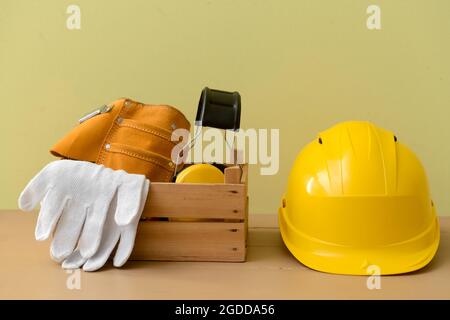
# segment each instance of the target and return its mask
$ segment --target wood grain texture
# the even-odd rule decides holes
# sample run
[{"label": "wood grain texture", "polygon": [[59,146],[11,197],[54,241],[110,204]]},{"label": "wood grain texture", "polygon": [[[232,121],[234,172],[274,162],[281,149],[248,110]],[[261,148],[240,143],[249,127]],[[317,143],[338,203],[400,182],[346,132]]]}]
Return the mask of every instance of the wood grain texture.
[{"label": "wood grain texture", "polygon": [[248,207],[247,184],[241,182],[242,178],[247,172],[243,171],[241,166],[231,166],[225,169],[225,183],[217,184],[202,184],[152,183],[146,205],[139,225],[135,247],[132,258],[139,260],[199,261],[217,261],[232,262],[245,261],[248,220]]},{"label": "wood grain texture", "polygon": [[144,221],[140,223],[134,249],[131,259],[136,260],[186,261],[219,261],[240,262],[245,261],[246,249],[246,229],[244,223],[192,222],[173,222],[151,221]]},{"label": "wood grain texture", "polygon": [[225,181],[224,179],[225,184],[237,184],[241,183],[241,178],[242,172],[240,167],[238,166],[231,166],[224,169]]},{"label": "wood grain texture", "polygon": [[243,184],[248,185],[248,164],[244,164],[242,165],[241,166],[242,173],[241,175],[241,179],[240,183]]},{"label": "wood grain texture", "polygon": [[204,218],[227,219],[244,219],[247,191],[247,186],[239,184],[196,184],[152,183],[147,202],[142,215],[143,218],[161,217],[176,218]]}]

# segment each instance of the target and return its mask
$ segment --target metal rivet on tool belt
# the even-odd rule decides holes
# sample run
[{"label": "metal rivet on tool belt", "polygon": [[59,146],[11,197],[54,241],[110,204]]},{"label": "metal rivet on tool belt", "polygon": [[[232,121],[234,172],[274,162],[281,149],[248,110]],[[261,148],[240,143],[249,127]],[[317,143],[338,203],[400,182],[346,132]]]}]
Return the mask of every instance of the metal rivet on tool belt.
[{"label": "metal rivet on tool belt", "polygon": [[123,118],[122,117],[118,117],[116,121],[118,123],[116,124],[121,124],[123,120]]},{"label": "metal rivet on tool belt", "polygon": [[174,131],[177,127],[175,123],[172,123],[171,126],[171,127]]},{"label": "metal rivet on tool belt", "polygon": [[174,167],[174,163],[170,162],[168,163],[169,167],[173,168]]},{"label": "metal rivet on tool belt", "polygon": [[124,102],[124,105],[128,107],[129,105],[130,107],[130,100],[129,102],[128,100]]},{"label": "metal rivet on tool belt", "polygon": [[105,147],[106,150],[108,150],[112,147],[111,146],[110,144],[106,144]]}]

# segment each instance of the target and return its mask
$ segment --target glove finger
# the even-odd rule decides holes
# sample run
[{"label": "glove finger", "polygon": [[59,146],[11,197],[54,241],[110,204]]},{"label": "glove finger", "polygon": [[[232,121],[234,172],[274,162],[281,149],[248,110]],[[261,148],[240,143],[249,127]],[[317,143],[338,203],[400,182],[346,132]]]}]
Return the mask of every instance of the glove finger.
[{"label": "glove finger", "polygon": [[101,242],[100,246],[95,255],[88,259],[88,261],[84,264],[83,269],[85,271],[95,271],[103,267],[106,262],[110,256],[118,241],[120,237],[120,231],[117,227],[112,229],[108,230],[107,234],[105,234]]},{"label": "glove finger", "polygon": [[51,247],[51,256],[55,261],[60,262],[69,256],[74,250],[78,242],[80,235],[86,216],[86,208],[77,206],[73,207],[69,201],[67,208],[61,216],[57,225]]},{"label": "glove finger", "polygon": [[27,185],[20,195],[18,201],[18,205],[21,210],[25,211],[29,211],[35,208],[41,199],[43,199],[50,187],[50,181],[48,171],[53,162],[42,169]]},{"label": "glove finger", "polygon": [[113,264],[116,267],[120,267],[124,265],[130,256],[133,250],[134,246],[135,238],[136,236],[138,223],[134,224],[134,223],[127,226],[121,227],[120,241],[119,243],[114,257]]},{"label": "glove finger", "polygon": [[117,210],[115,215],[115,219],[116,223],[120,226],[128,225],[134,218],[142,213],[142,210],[140,210],[141,202],[145,202],[148,193],[143,194],[142,190],[146,185],[146,181],[149,181],[142,175],[132,175],[130,174],[125,176],[125,181],[119,186],[117,196]]},{"label": "glove finger", "polygon": [[[113,263],[115,267],[120,267],[124,265],[133,251],[136,234],[139,221],[139,216],[136,216],[128,226],[121,227],[121,232],[120,241],[114,257]],[[146,195],[148,194],[149,184],[150,184],[148,180],[146,180],[143,187],[141,192],[143,201],[140,203],[139,212],[142,212],[143,208],[145,204]]]},{"label": "glove finger", "polygon": [[83,267],[83,270],[88,272],[95,271],[103,267],[105,263],[106,263],[112,252],[119,239],[120,235],[119,230],[115,230],[109,237],[109,240],[101,244],[97,253],[86,262]]},{"label": "glove finger", "polygon": [[100,245],[96,253],[84,264],[83,269],[85,271],[95,271],[101,268],[106,262],[110,256],[118,241],[120,237],[120,230],[115,221],[114,217],[117,206],[117,197],[114,197],[109,209],[107,215],[104,227],[103,234]]},{"label": "glove finger", "polygon": [[87,215],[85,223],[82,232],[79,243],[79,247],[80,253],[83,257],[88,259],[94,255],[98,249],[102,238],[102,233],[107,215],[111,203],[112,195],[110,201],[102,201],[95,203],[93,207],[89,209]]},{"label": "glove finger", "polygon": [[75,250],[72,254],[67,257],[62,264],[62,268],[65,269],[77,269],[84,265],[87,259],[83,258],[79,250]]},{"label": "glove finger", "polygon": [[63,198],[62,195],[58,194],[54,189],[49,190],[41,204],[41,208],[39,213],[37,222],[35,230],[35,236],[36,240],[40,241],[48,239],[52,233],[67,203],[67,199]]}]

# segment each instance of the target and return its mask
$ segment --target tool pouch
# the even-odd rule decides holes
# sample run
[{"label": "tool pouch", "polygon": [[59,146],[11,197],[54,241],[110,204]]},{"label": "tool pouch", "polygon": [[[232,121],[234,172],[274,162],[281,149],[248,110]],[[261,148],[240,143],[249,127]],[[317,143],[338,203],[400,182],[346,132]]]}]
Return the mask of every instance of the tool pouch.
[{"label": "tool pouch", "polygon": [[172,132],[179,128],[190,129],[190,123],[182,113],[174,107],[166,105],[148,105],[128,99],[121,99],[102,107],[83,117],[78,125],[70,132],[51,148],[50,152],[56,156],[69,159],[94,162],[116,170],[122,169],[129,173],[146,175],[152,182],[169,182],[173,176],[174,164],[171,158],[172,149],[179,141],[171,141]]}]

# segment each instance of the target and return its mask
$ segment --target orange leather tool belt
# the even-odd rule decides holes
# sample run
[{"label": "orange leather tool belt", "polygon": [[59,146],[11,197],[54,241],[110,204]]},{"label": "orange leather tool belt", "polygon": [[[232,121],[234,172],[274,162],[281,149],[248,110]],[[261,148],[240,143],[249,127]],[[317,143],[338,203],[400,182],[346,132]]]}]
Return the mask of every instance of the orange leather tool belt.
[{"label": "orange leather tool belt", "polygon": [[174,164],[171,159],[172,148],[178,143],[171,141],[172,132],[179,128],[190,129],[190,123],[182,113],[174,107],[166,105],[148,105],[128,99],[121,99],[102,107],[81,119],[79,124],[63,138],[50,149],[51,153],[56,156],[70,159],[94,162],[116,170],[122,169],[129,173],[146,175],[152,182],[167,182],[171,180],[174,169]]}]

